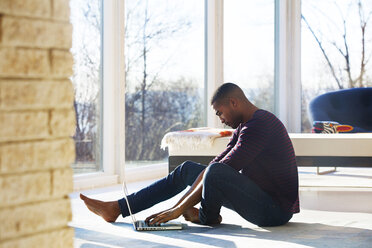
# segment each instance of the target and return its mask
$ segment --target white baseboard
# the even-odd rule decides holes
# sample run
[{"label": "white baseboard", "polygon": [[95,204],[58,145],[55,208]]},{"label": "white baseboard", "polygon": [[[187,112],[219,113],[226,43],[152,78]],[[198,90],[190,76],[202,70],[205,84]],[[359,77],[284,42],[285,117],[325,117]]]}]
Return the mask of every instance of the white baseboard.
[{"label": "white baseboard", "polygon": [[130,183],[135,182],[148,180],[161,178],[167,175],[168,173],[168,166],[167,162],[162,164],[158,164],[145,166],[136,167],[132,168],[127,168],[125,171],[125,179],[126,183]]},{"label": "white baseboard", "polygon": [[98,172],[96,173],[90,173],[79,175],[74,175],[73,184],[73,190],[76,191],[80,190],[91,189],[108,186],[114,185],[118,183],[118,175],[109,175],[102,172]]},{"label": "white baseboard", "polygon": [[[102,172],[98,172],[94,173],[88,173],[84,174],[74,175],[73,184],[74,184],[73,189],[75,191],[98,188],[103,187],[115,185],[123,182],[119,182],[119,178],[118,175],[110,175],[106,173]],[[126,183],[130,183],[149,180],[158,179],[163,177],[168,174],[168,163],[159,164],[129,168],[125,169],[125,177]]]}]

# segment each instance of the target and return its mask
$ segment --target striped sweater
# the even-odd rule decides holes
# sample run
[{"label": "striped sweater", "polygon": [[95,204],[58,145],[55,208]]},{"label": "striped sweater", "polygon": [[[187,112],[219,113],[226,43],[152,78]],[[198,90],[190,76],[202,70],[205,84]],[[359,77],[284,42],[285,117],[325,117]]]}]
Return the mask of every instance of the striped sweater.
[{"label": "striped sweater", "polygon": [[264,110],[257,110],[248,122],[240,124],[234,133],[225,151],[213,159],[210,164],[218,162],[227,164],[248,177],[273,198],[281,207],[285,212],[299,213],[298,183],[298,174],[294,151],[291,141],[285,128],[281,121],[273,114]]}]

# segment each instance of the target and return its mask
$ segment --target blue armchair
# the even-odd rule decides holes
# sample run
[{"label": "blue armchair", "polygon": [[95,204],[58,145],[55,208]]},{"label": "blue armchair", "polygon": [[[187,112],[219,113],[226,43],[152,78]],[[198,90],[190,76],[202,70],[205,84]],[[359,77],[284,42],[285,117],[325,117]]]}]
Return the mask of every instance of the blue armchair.
[{"label": "blue armchair", "polygon": [[372,88],[354,88],[325,93],[315,98],[309,104],[311,119],[314,121],[322,121],[337,122],[341,124],[350,125],[354,127],[353,132],[372,132]]}]

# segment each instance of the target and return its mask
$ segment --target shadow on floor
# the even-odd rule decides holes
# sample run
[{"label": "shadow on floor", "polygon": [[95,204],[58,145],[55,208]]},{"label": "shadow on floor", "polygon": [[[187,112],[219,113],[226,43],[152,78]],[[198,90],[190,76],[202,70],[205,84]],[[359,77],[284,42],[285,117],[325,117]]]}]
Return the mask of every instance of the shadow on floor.
[{"label": "shadow on floor", "polygon": [[[199,226],[201,227],[191,227],[178,234],[176,237],[172,234],[172,238],[177,238],[216,246],[217,247],[237,247],[232,244],[227,245],[224,240],[217,238],[222,235],[226,235],[245,239],[246,237],[248,243],[251,238],[256,239],[276,241],[282,241],[294,244],[306,245],[312,247],[372,247],[372,230],[358,228],[334,226],[327,225],[316,223],[300,223],[292,222],[279,227],[261,228],[266,231],[262,231],[249,228],[245,228],[238,225],[224,224],[214,228]],[[214,237],[205,239],[204,236],[199,236],[201,233],[210,235]],[[156,233],[156,235],[167,236],[167,233]]]},{"label": "shadow on floor", "polygon": [[[207,245],[212,245],[218,247],[224,247],[222,248],[228,247],[234,248],[237,246],[230,240],[223,239],[216,236],[211,237],[209,236],[200,236],[199,234],[205,233],[206,234],[210,234],[209,230],[216,229],[208,226],[204,226],[196,227],[194,226],[190,227],[184,224],[184,230],[155,231],[150,231],[146,232],[156,236],[160,236],[169,238],[189,241]],[[123,223],[117,222],[119,223],[112,223],[113,225],[118,226],[125,228],[132,228],[132,224]],[[221,225],[217,228],[219,228],[226,225]]]},{"label": "shadow on floor", "polygon": [[[79,243],[82,243],[77,247],[84,248],[111,248],[112,246],[125,247],[155,247],[153,248],[160,247],[164,247],[164,244],[159,243],[152,241],[146,241],[138,239],[118,236],[82,228],[75,227],[75,238],[79,239]],[[170,245],[166,247],[175,248],[179,248],[179,246]],[[132,226],[128,224],[128,226]]]},{"label": "shadow on floor", "polygon": [[[248,244],[251,239],[256,239],[255,244],[261,240],[279,241],[310,246],[311,247],[371,247],[372,239],[372,230],[358,228],[348,227],[333,226],[316,223],[305,223],[291,222],[283,226],[258,229],[245,228],[238,225],[228,224],[222,224],[216,227],[200,226],[186,226],[184,230],[170,231],[159,231],[145,232],[148,234],[170,238],[170,242],[176,238],[179,242],[188,241],[218,247],[242,247],[243,243]],[[164,245],[153,241],[147,241],[131,238],[116,236],[80,228],[75,228],[75,237],[79,239],[95,242],[103,246],[91,245],[89,243],[79,246],[84,248],[95,247],[106,248],[105,244],[110,245],[116,245],[122,247],[164,247]],[[132,224],[120,222],[112,224],[125,229],[132,230]],[[180,246],[170,244],[166,247],[178,247]],[[239,241],[237,245],[233,237],[237,237]],[[233,238],[225,239],[226,236],[230,236]],[[176,245],[178,241],[172,243]],[[155,236],[152,240],[156,240]],[[138,233],[135,235],[142,235]]]}]

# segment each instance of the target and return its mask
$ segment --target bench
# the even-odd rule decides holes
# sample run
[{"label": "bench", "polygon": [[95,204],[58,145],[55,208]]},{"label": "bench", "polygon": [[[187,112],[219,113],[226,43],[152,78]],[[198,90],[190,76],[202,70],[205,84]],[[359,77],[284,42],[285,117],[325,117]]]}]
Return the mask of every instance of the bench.
[{"label": "bench", "polygon": [[[307,134],[293,133],[289,135],[292,141],[296,155],[297,165],[307,167],[372,167],[372,133],[334,134],[317,134],[309,133]],[[223,137],[215,139],[211,147],[195,148],[192,149],[186,146],[176,148],[168,145],[169,157],[169,171],[173,171],[175,167],[187,160],[189,160],[203,164],[208,164],[211,160],[225,149],[231,137]]]}]

